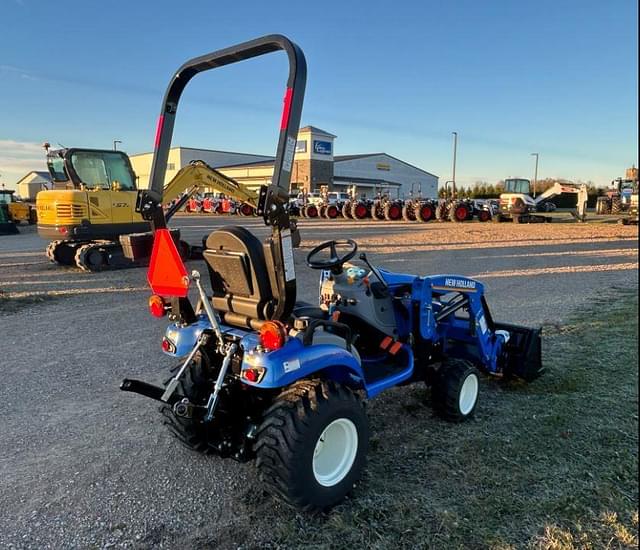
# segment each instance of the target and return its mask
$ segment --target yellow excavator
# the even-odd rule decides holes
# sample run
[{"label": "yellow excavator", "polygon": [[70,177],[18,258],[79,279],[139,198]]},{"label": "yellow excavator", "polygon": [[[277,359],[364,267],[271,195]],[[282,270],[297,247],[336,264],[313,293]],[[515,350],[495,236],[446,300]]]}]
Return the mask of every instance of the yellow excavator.
[{"label": "yellow excavator", "polygon": [[[151,253],[152,239],[149,222],[144,220],[140,212],[140,199],[142,192],[136,188],[136,177],[127,154],[121,151],[72,148],[52,150],[45,144],[48,169],[52,178],[52,189],[39,192],[36,198],[39,236],[51,241],[45,252],[50,261],[64,265],[75,266],[87,271],[95,271],[144,265]],[[164,188],[162,200],[166,204],[178,199],[167,211],[167,220],[183,206],[190,196],[206,188],[212,188],[256,207],[258,198],[257,194],[201,161],[194,161],[179,171]],[[179,230],[173,232],[182,255],[186,258],[198,258],[200,250],[179,239]]]}]

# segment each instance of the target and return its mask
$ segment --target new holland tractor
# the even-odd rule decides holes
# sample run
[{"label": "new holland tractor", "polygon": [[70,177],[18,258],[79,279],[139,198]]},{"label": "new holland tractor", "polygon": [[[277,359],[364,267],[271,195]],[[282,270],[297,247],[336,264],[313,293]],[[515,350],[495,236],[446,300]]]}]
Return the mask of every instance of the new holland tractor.
[{"label": "new holland tractor", "polygon": [[[343,500],[363,473],[369,442],[369,425],[364,403],[389,388],[413,382],[429,385],[435,410],[446,419],[459,422],[472,416],[477,406],[481,373],[496,377],[534,379],[541,373],[540,331],[493,321],[480,281],[457,275],[416,275],[392,272],[372,264],[351,239],[325,241],[307,254],[307,266],[319,272],[319,292],[315,304],[298,301],[288,208],[290,179],[306,78],[306,61],[300,48],[282,35],[270,35],[190,60],[181,67],[170,82],[162,103],[149,188],[141,197],[140,211],[154,228],[154,251],[147,276],[153,293],[149,300],[151,314],[170,319],[162,341],[163,353],[181,360],[163,386],[126,378],[120,388],[160,401],[163,421],[178,441],[195,451],[243,461],[254,460],[264,487],[283,502],[306,512],[324,510]],[[168,232],[160,202],[176,113],[182,90],[197,73],[283,49],[290,63],[272,184],[261,187],[257,211],[272,233],[263,243],[243,226],[226,226],[208,235],[204,252],[207,274],[187,271]]]}]

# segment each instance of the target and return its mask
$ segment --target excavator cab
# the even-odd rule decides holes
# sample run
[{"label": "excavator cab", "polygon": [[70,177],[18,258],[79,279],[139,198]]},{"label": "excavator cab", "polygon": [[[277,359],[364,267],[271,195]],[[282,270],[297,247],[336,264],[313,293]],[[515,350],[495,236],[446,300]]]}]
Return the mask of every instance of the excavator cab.
[{"label": "excavator cab", "polygon": [[99,150],[75,148],[66,148],[57,150],[47,150],[47,166],[53,181],[53,189],[65,189],[127,191],[136,191],[136,178],[128,156],[120,151]]},{"label": "excavator cab", "polygon": [[526,179],[515,178],[513,179],[506,179],[504,182],[504,193],[512,193],[523,194],[527,195],[531,193],[531,185],[530,180]]}]

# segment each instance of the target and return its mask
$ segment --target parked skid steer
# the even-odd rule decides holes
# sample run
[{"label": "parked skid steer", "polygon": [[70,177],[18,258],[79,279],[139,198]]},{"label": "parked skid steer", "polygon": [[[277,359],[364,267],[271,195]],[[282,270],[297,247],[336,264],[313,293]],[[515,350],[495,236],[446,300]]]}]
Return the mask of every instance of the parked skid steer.
[{"label": "parked skid steer", "polygon": [[[154,246],[148,276],[153,293],[149,300],[151,314],[171,321],[162,341],[163,352],[181,361],[163,386],[126,378],[120,388],[160,401],[163,421],[178,440],[194,450],[243,461],[255,459],[261,481],[272,495],[303,511],[324,510],[343,500],[360,477],[365,466],[369,437],[368,419],[362,402],[390,388],[412,381],[429,385],[434,409],[447,420],[462,421],[473,415],[478,401],[480,372],[495,377],[517,377],[532,381],[542,372],[540,331],[493,321],[480,282],[460,275],[415,275],[390,272],[372,264],[363,253],[356,258],[357,244],[351,239],[325,241],[307,254],[307,266],[320,272],[320,290],[316,304],[298,302],[288,209],[290,179],[306,80],[306,62],[301,49],[284,36],[270,35],[190,60],[178,70],[163,97],[149,191],[142,193],[140,211],[154,229]],[[261,188],[256,212],[272,231],[264,243],[242,226],[220,228],[208,235],[204,252],[208,283],[199,271],[187,271],[168,232],[161,199],[175,116],[184,87],[198,73],[279,50],[288,54],[289,70],[272,183]],[[188,292],[192,286],[199,305],[194,306]]]}]

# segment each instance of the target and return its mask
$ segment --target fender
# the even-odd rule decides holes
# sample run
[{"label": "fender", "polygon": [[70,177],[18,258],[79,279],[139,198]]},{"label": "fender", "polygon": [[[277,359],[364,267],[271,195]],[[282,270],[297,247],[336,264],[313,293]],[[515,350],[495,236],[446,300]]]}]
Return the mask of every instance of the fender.
[{"label": "fender", "polygon": [[291,337],[282,349],[267,352],[259,351],[257,335],[248,333],[242,340],[241,345],[245,350],[241,368],[246,369],[260,367],[265,369],[265,375],[259,383],[253,383],[241,377],[242,382],[248,385],[268,389],[275,389],[290,385],[302,378],[306,378],[318,372],[323,371],[327,372],[330,378],[338,382],[355,387],[364,387],[364,376],[359,361],[347,350],[336,345],[328,344],[305,346],[299,338]]}]

